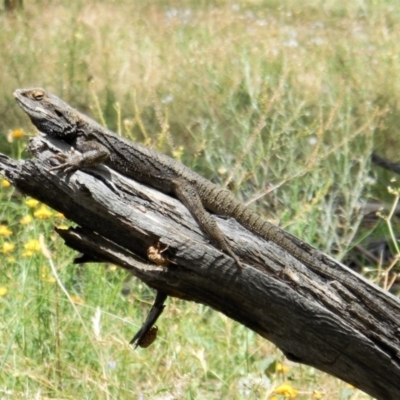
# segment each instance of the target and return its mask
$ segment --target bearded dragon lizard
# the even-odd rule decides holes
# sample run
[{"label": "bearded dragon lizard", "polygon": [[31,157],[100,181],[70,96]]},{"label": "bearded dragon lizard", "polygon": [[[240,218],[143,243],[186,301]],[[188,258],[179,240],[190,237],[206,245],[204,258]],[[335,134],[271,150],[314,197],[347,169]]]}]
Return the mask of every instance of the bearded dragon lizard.
[{"label": "bearded dragon lizard", "polygon": [[41,88],[29,88],[27,89],[17,89],[14,93],[16,100],[39,131],[49,136],[66,142],[79,151],[68,155],[60,154],[58,158],[63,162],[53,169],[66,172],[103,163],[126,176],[151,186],[165,193],[174,195],[186,206],[201,227],[218,247],[232,257],[238,267],[244,267],[239,257],[234,253],[211,213],[233,218],[250,231],[268,241],[274,242],[300,261],[310,266],[319,267],[321,254],[316,249],[265,220],[235,199],[230,192],[217,186],[179,162],[163,154],[119,136],[73,108],[56,96]]}]

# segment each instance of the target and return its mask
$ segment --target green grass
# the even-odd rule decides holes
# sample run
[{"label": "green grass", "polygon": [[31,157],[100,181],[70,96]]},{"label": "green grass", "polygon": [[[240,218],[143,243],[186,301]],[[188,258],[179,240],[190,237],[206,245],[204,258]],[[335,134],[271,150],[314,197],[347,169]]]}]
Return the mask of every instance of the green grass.
[{"label": "green grass", "polygon": [[[0,90],[0,150],[16,158],[28,156],[23,150],[27,138],[11,140],[10,132],[22,128],[27,135],[34,133],[26,117],[15,103],[11,93],[18,87],[43,86],[112,129],[173,156],[215,182],[230,187],[238,198],[254,207],[258,213],[319,248],[340,258],[356,243],[375,230],[393,238],[397,225],[395,216],[367,228],[362,223],[359,201],[371,198],[390,203],[395,201],[387,189],[392,176],[370,168],[369,155],[373,149],[396,162],[399,145],[400,99],[399,62],[400,46],[399,9],[395,3],[382,0],[364,2],[326,1],[172,1],[133,2],[121,1],[25,2],[25,11],[12,15],[0,14]],[[52,231],[53,224],[66,223],[53,215],[41,220],[24,202],[10,187],[0,190],[0,220],[13,234],[0,236],[1,265],[0,290],[8,289],[0,299],[3,317],[0,332],[0,398],[115,399],[136,398],[155,399],[268,399],[278,385],[288,381],[299,392],[296,399],[310,399],[316,389],[324,399],[359,399],[368,397],[314,369],[289,363],[276,348],[243,327],[204,306],[170,299],[159,325],[159,339],[146,350],[132,351],[127,342],[142,323],[154,295],[138,281],[132,281],[129,296],[120,294],[129,277],[126,272],[98,264],[78,268],[72,264],[73,256]],[[39,240],[40,234],[52,257],[38,247],[28,256],[25,245],[30,239]],[[368,266],[377,280],[387,265]],[[97,332],[92,318],[100,315],[101,329]],[[277,373],[276,362],[281,362],[290,370]],[[19,219],[30,214],[33,221],[22,226]],[[266,389],[258,378],[270,378],[271,385]],[[5,242],[15,245],[14,250],[5,255]]]}]

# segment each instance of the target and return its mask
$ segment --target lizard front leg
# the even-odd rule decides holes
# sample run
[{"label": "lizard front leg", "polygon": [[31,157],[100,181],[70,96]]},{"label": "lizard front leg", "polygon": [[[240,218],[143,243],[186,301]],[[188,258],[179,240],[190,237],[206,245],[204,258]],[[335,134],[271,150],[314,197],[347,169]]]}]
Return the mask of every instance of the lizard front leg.
[{"label": "lizard front leg", "polygon": [[52,171],[60,170],[64,172],[68,172],[87,167],[91,167],[103,162],[110,158],[110,153],[108,149],[104,146],[97,142],[93,141],[79,141],[76,146],[80,153],[76,152],[74,147],[71,152],[67,154],[62,153],[58,153],[54,158],[62,162],[61,164],[50,169]]},{"label": "lizard front leg", "polygon": [[184,180],[175,180],[173,183],[174,193],[178,198],[187,208],[200,225],[200,226],[219,247],[220,249],[224,251],[233,258],[238,267],[244,268],[244,266],[229,245],[225,236],[218,226],[214,218],[204,207],[200,197],[194,185]]}]

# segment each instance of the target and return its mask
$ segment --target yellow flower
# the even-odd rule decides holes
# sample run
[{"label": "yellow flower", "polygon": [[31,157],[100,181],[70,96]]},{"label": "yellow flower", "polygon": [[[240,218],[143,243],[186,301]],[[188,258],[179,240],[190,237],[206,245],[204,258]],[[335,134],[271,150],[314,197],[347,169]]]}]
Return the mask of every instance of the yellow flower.
[{"label": "yellow flower", "polygon": [[1,185],[3,188],[7,188],[11,186],[11,184],[8,180],[4,179],[3,180],[2,178]]},{"label": "yellow flower", "polygon": [[15,257],[8,257],[7,260],[8,263],[14,263],[16,261]]},{"label": "yellow flower", "polygon": [[12,235],[13,232],[9,229],[8,229],[7,225],[3,224],[1,224],[0,227],[0,236],[5,237]]},{"label": "yellow flower", "polygon": [[179,146],[177,149],[172,152],[173,157],[176,159],[180,160],[183,154],[184,147],[183,146]]},{"label": "yellow flower", "polygon": [[221,175],[226,175],[228,171],[225,167],[221,167],[218,169],[218,173]]},{"label": "yellow flower", "polygon": [[56,212],[55,214],[55,218],[64,220],[65,218],[64,214],[60,213],[61,212]]},{"label": "yellow flower", "polygon": [[33,219],[32,218],[30,215],[28,215],[24,216],[24,217],[19,220],[21,221],[19,221],[21,225],[27,225],[31,223]]},{"label": "yellow flower", "polygon": [[35,199],[30,198],[25,201],[25,204],[30,208],[34,208],[38,205],[39,201]]},{"label": "yellow flower", "polygon": [[276,372],[281,373],[285,373],[289,372],[289,367],[286,366],[279,362],[277,362],[276,367]]},{"label": "yellow flower", "polygon": [[6,295],[8,291],[9,290],[5,287],[0,287],[0,296],[2,297]]},{"label": "yellow flower", "polygon": [[284,383],[274,390],[274,393],[280,395],[281,395],[288,399],[292,399],[295,398],[298,393],[298,391],[293,388],[288,382]]},{"label": "yellow flower", "polygon": [[2,248],[2,252],[5,254],[11,253],[14,250],[15,246],[16,245],[10,242],[4,242]]},{"label": "yellow flower", "polygon": [[12,131],[11,134],[12,139],[19,139],[23,137],[24,135],[24,131],[21,129],[16,129]]},{"label": "yellow flower", "polygon": [[46,219],[50,218],[53,214],[52,212],[47,206],[43,205],[40,208],[34,212],[34,216],[39,219]]},{"label": "yellow flower", "polygon": [[41,280],[48,283],[54,283],[56,280],[54,276],[49,273],[49,269],[45,266],[44,265],[41,269]]},{"label": "yellow flower", "polygon": [[73,303],[77,305],[83,305],[85,303],[84,299],[80,298],[79,296],[71,295],[70,297]]},{"label": "yellow flower", "polygon": [[312,394],[312,399],[315,400],[319,400],[323,398],[323,393],[321,391],[315,390],[314,390]]},{"label": "yellow flower", "polygon": [[25,242],[24,247],[25,251],[22,254],[22,256],[26,257],[30,257],[34,254],[40,251],[40,244],[38,240],[36,239],[31,239],[26,243]]},{"label": "yellow flower", "polygon": [[69,226],[65,224],[60,224],[62,225],[56,225],[56,228],[60,230],[68,230],[69,228]]},{"label": "yellow flower", "polygon": [[35,251],[39,251],[40,249],[40,245],[39,240],[35,239],[30,239],[26,244],[25,242],[24,248],[27,250]]}]

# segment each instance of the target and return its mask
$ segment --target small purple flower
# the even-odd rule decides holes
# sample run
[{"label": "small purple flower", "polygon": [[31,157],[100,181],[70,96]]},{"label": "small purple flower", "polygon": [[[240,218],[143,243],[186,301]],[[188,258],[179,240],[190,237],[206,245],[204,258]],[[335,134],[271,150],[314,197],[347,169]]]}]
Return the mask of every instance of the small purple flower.
[{"label": "small purple flower", "polygon": [[108,367],[113,370],[116,368],[116,362],[112,360],[108,362]]}]

